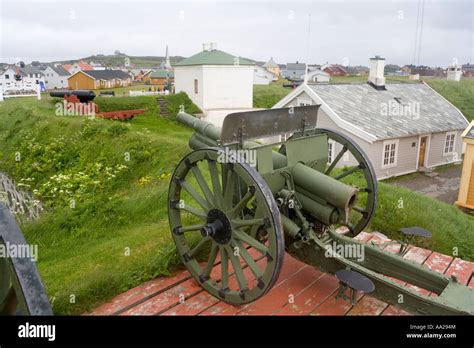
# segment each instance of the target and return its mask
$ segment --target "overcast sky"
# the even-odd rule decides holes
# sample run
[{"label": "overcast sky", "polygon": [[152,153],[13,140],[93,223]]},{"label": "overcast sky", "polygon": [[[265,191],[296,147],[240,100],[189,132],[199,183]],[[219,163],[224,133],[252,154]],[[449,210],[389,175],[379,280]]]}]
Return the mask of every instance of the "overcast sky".
[{"label": "overcast sky", "polygon": [[[0,62],[14,62],[20,59],[26,62],[33,60],[48,61],[79,58],[99,53],[111,54],[117,49],[129,55],[164,55],[166,43],[172,55],[190,56],[200,51],[203,42],[216,42],[220,50],[236,55],[266,62],[272,55],[276,62],[340,63],[346,65],[368,65],[368,58],[377,54],[386,58],[387,62],[401,65],[412,63],[414,58],[416,24],[418,1],[296,1],[292,2],[272,1],[204,1],[182,2],[150,1],[42,1],[0,0]],[[426,1],[425,5],[420,58],[421,65],[449,66],[455,58],[459,63],[474,62],[474,8],[472,0],[452,1]]]}]

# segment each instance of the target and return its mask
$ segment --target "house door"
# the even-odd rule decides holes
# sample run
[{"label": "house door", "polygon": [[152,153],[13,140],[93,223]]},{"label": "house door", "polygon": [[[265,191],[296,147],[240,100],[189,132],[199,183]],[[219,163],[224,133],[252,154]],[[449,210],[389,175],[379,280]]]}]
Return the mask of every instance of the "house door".
[{"label": "house door", "polygon": [[427,143],[428,137],[426,136],[422,137],[421,137],[420,141],[419,152],[419,156],[418,167],[425,167],[425,159]]}]

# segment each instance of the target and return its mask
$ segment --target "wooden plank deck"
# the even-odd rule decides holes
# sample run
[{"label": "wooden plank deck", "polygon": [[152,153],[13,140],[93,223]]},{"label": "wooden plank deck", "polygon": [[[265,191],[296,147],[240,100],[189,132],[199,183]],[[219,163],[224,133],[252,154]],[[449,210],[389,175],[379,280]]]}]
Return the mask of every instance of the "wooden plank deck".
[{"label": "wooden plank deck", "polygon": [[[223,302],[204,291],[186,270],[179,271],[171,276],[154,279],[117,296],[111,301],[100,306],[90,313],[90,315],[340,315],[411,315],[404,311],[368,295],[359,295],[357,303],[353,306],[347,301],[336,297],[339,282],[334,276],[322,272],[295,259],[287,253],[279,279],[269,293],[253,303],[242,306],[234,306]],[[461,284],[465,284],[474,289],[474,263],[413,246],[410,246],[405,258],[421,264],[443,274],[456,276]],[[386,237],[376,232],[370,233],[362,232],[356,238],[365,242],[378,244],[387,241]],[[398,246],[391,245],[385,248],[391,252],[398,252]],[[430,294],[426,290],[407,285],[425,294]],[[216,266],[213,271],[219,272],[220,267]]]}]

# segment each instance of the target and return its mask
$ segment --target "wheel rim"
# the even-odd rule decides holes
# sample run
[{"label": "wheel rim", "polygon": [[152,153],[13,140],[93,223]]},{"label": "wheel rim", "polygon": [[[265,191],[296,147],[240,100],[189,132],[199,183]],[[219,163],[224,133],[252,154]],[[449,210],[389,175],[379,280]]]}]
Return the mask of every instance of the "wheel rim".
[{"label": "wheel rim", "polygon": [[239,304],[252,302],[268,292],[277,279],[283,262],[284,250],[283,230],[278,209],[271,192],[259,174],[250,166],[227,157],[229,163],[219,163],[219,149],[212,148],[197,150],[187,155],[178,165],[173,174],[169,191],[169,220],[173,238],[185,266],[192,275],[209,293],[228,303]]}]

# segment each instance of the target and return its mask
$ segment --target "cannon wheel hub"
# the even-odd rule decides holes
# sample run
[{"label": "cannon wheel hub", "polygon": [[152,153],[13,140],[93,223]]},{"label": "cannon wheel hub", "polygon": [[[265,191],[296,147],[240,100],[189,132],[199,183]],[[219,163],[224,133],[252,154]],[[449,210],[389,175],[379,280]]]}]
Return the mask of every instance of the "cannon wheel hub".
[{"label": "cannon wheel hub", "polygon": [[208,212],[207,219],[207,224],[201,228],[201,235],[204,237],[212,237],[217,243],[222,244],[226,244],[230,242],[232,233],[232,227],[230,222],[228,218],[224,212],[218,209],[212,209]]}]

